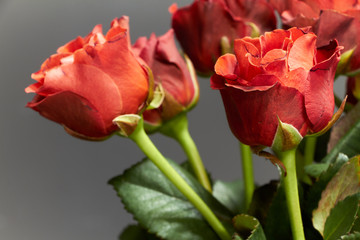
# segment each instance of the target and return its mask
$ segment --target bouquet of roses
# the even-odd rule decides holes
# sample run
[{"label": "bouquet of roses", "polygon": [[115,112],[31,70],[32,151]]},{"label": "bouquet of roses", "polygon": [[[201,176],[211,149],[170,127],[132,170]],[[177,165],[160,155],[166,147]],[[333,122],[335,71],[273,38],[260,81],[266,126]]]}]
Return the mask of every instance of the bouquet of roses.
[{"label": "bouquet of roses", "polygon": [[[267,239],[328,239],[360,239],[360,102],[360,48],[356,47],[360,40],[360,5],[357,1],[283,0],[195,0],[191,5],[180,8],[175,4],[169,7],[172,18],[172,29],[161,36],[140,37],[133,45],[129,33],[129,17],[115,18],[105,36],[99,24],[85,37],[79,37],[58,48],[57,53],[49,57],[32,77],[36,82],[26,88],[26,92],[36,94],[28,106],[45,117],[60,124],[73,136],[92,141],[104,140],[114,135],[126,137],[134,141],[147,157],[109,182],[118,194],[126,208],[139,223],[125,228],[118,239],[173,239],[177,240],[242,239],[262,240]],[[243,178],[233,182],[226,182],[210,178],[188,129],[187,112],[194,108],[200,96],[196,74],[209,77],[209,87],[220,92],[230,129],[240,143]],[[176,140],[186,153],[187,161],[179,165],[159,152],[148,135],[157,131]],[[279,168],[280,179],[261,186],[254,185],[252,154],[263,156]],[[347,82],[347,96],[342,99],[334,94],[333,83],[338,78]],[[176,36],[185,54],[180,54],[175,42]]]}]

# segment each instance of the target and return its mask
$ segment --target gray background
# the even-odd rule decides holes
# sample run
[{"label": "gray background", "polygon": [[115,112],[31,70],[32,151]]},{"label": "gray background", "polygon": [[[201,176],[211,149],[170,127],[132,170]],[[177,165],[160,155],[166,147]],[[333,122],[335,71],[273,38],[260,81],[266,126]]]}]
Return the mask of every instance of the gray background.
[{"label": "gray background", "polygon": [[[0,139],[0,240],[80,240],[116,239],[126,224],[133,221],[131,215],[126,212],[111,186],[107,185],[107,180],[121,173],[144,156],[132,141],[117,136],[102,142],[90,142],[77,139],[65,133],[61,126],[47,120],[30,109],[25,108],[25,104],[32,99],[33,95],[24,93],[24,88],[33,82],[29,74],[38,70],[42,62],[60,46],[79,35],[84,36],[89,33],[96,24],[102,24],[106,32],[112,19],[124,15],[130,16],[130,23],[132,43],[140,36],[149,36],[151,32],[161,35],[170,28],[170,15],[166,9],[174,0],[119,0],[115,1],[75,0],[1,0],[0,5],[0,106],[1,110]],[[230,181],[242,177],[238,146],[228,127],[219,93],[210,89],[208,79],[199,79],[201,92],[199,104],[189,115],[190,130],[207,167],[214,178]],[[179,162],[186,159],[179,146],[172,140],[160,135],[153,135],[152,138],[163,154]],[[266,160],[257,158],[255,162],[255,177],[257,183],[262,184],[278,176],[277,169]],[[181,1],[180,7],[192,1]]]}]

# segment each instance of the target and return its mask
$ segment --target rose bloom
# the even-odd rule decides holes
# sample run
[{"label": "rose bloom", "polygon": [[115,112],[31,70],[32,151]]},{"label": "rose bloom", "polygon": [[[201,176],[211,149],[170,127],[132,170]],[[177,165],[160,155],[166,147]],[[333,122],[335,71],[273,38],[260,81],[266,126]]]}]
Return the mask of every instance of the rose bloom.
[{"label": "rose bloom", "polygon": [[194,64],[195,68],[199,73],[206,74],[213,74],[215,60],[222,55],[221,42],[222,37],[227,37],[231,45],[234,39],[246,36],[251,35],[253,29],[248,23],[254,23],[259,31],[271,30],[276,27],[276,18],[272,7],[264,0],[195,0],[193,4],[178,9],[176,5],[172,5],[169,9],[172,14],[172,26],[175,31],[176,36],[185,52],[190,58]]},{"label": "rose bloom", "polygon": [[309,132],[315,133],[320,131],[328,124],[332,117],[334,109],[333,82],[337,64],[340,58],[340,50],[343,48],[338,46],[338,42],[334,40],[322,48],[316,48],[316,35],[305,29],[292,28],[288,30],[275,30],[255,39],[247,37],[235,40],[234,47],[235,54],[226,54],[218,59],[215,66],[215,73],[211,79],[211,85],[213,89],[219,89],[222,97],[230,127],[233,133],[241,142],[253,146],[272,146],[279,120],[296,128],[303,137]]},{"label": "rose bloom", "polygon": [[171,29],[165,34],[159,37],[154,34],[152,34],[148,40],[146,37],[139,38],[133,46],[134,53],[142,59],[151,68],[154,78],[155,84],[161,84],[165,94],[165,97],[160,107],[152,110],[146,110],[143,115],[146,123],[153,127],[159,127],[163,123],[175,117],[179,114],[190,109],[192,107],[197,103],[199,95],[199,90],[197,80],[195,76],[190,74],[187,64],[179,52],[175,43],[173,30]]},{"label": "rose bloom", "polygon": [[112,21],[110,29],[104,37],[100,25],[95,26],[91,33],[85,37],[78,37],[58,49],[56,54],[49,57],[42,65],[39,71],[31,75],[37,82],[26,88],[26,93],[33,92],[37,94],[27,106],[37,111],[43,116],[64,126],[69,133],[75,136],[91,140],[99,140],[107,137],[119,128],[111,122],[114,118],[124,114],[136,114],[143,109],[149,94],[149,86],[147,72],[134,55],[129,47],[128,31],[124,26],[123,22],[128,20],[126,16]]},{"label": "rose bloom", "polygon": [[[350,72],[360,69],[360,48],[356,46],[360,45],[360,37],[359,33],[360,25],[360,4],[358,1],[348,0],[335,0],[331,1],[309,0],[271,0],[272,5],[278,10],[285,25],[295,27],[312,26],[312,29],[318,37],[317,46],[320,47],[328,44],[329,40],[336,38],[338,40],[340,45],[344,46],[344,52],[355,48],[355,50],[351,57],[350,62],[341,72],[342,73]],[[353,95],[351,87],[356,79],[349,77],[347,85],[349,90],[347,92],[348,96],[348,102],[353,103],[357,101]]]}]

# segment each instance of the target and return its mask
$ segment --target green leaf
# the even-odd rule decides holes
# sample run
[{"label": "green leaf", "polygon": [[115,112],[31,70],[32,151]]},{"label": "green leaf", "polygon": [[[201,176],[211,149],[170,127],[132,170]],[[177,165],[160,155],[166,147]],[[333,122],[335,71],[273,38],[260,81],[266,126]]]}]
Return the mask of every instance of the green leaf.
[{"label": "green leaf", "polygon": [[351,230],[351,232],[360,232],[360,209],[359,209],[357,214],[356,219]]},{"label": "green leaf", "polygon": [[[187,239],[200,240],[207,240],[218,239],[218,237],[199,212],[183,195],[160,171],[150,160],[146,159],[126,171],[123,175],[113,178],[109,182],[115,189],[122,200],[126,209],[133,214],[135,219],[139,222],[142,227],[162,238],[166,239],[189,240]],[[234,231],[231,225],[231,213],[222,205],[206,190],[201,185],[192,175],[171,160],[168,161],[175,169],[209,206],[228,229],[230,233]]]},{"label": "green leaf", "polygon": [[[187,160],[180,164],[181,167],[189,173],[195,178],[196,178],[196,176],[194,170],[191,165],[189,161]],[[210,184],[213,185],[213,180],[210,172],[208,172],[205,168],[208,177],[209,177]]]},{"label": "green leaf", "polygon": [[351,159],[343,165],[333,178],[329,182],[324,190],[321,195],[321,198],[318,204],[318,208],[313,211],[313,224],[316,229],[324,236],[325,222],[329,215],[332,208],[334,208],[337,203],[343,200],[347,197],[360,192],[359,175],[360,171],[360,155]]},{"label": "green leaf", "polygon": [[353,232],[355,233],[348,234],[340,237],[341,240],[360,240],[360,232]]},{"label": "green leaf", "polygon": [[266,238],[263,230],[259,221],[255,218],[249,215],[244,214],[240,214],[240,215],[235,216],[233,220],[234,226],[236,230],[238,235],[242,236],[243,239],[252,240],[266,240]]},{"label": "green leaf", "polygon": [[256,217],[260,222],[261,224],[265,226],[264,224],[270,207],[275,196],[277,192],[279,183],[278,181],[272,181],[269,183],[256,188],[253,195],[252,201],[249,208],[247,213],[252,216]]},{"label": "green leaf", "polygon": [[307,199],[305,208],[307,215],[312,216],[312,211],[316,208],[317,208],[319,200],[320,200],[322,192],[326,187],[328,183],[332,178],[345,163],[349,160],[347,156],[343,154],[340,153],[333,163],[330,163],[330,164],[327,170],[320,175],[318,180],[309,190],[307,194]]},{"label": "green leaf", "polygon": [[338,123],[333,127],[330,137],[328,145],[328,151],[332,150],[336,145],[341,138],[359,121],[360,117],[360,104],[358,104],[350,110],[343,118],[339,119]]},{"label": "green leaf", "polygon": [[219,181],[216,181],[213,187],[213,196],[217,199],[225,206],[235,215],[240,213],[244,213],[246,210],[245,202],[244,185],[242,180],[236,180],[232,182],[226,182],[218,180]]},{"label": "green leaf", "polygon": [[346,155],[350,158],[360,153],[360,120],[338,141],[337,145],[331,150],[331,152],[321,161],[324,163],[331,162],[335,159],[336,159],[339,153],[342,153]]},{"label": "green leaf", "polygon": [[308,165],[304,167],[305,169],[306,174],[310,175],[312,177],[318,178],[321,174],[327,170],[330,164],[328,163],[315,163]]},{"label": "green leaf", "polygon": [[153,240],[160,239],[156,237],[156,236],[149,233],[144,229],[141,227],[137,225],[130,225],[126,227],[119,237],[119,240]]},{"label": "green leaf", "polygon": [[337,203],[335,207],[331,210],[330,214],[326,221],[324,229],[324,240],[337,240],[341,236],[349,232],[355,220],[357,212],[359,207],[360,199],[360,195],[356,194],[348,197],[341,201]]},{"label": "green leaf", "polygon": [[291,229],[286,200],[284,188],[282,183],[280,183],[275,196],[273,198],[266,217],[264,226],[264,230],[268,239],[268,240],[287,239],[291,236]]}]

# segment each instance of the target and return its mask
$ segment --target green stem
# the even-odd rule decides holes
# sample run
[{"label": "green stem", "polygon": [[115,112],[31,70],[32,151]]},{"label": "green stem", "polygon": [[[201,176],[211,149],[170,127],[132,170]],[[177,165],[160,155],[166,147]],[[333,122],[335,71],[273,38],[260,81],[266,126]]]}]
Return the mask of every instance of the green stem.
[{"label": "green stem", "polygon": [[301,213],[300,206],[298,190],[298,184],[296,172],[296,148],[290,150],[278,153],[278,155],[283,163],[287,171],[287,175],[283,177],[283,181],[286,198],[290,221],[293,237],[294,240],[305,240]]},{"label": "green stem", "polygon": [[179,190],[194,206],[199,211],[214,230],[222,240],[230,240],[231,237],[224,227],[215,215],[211,210],[206,204],[187,183],[178,173],[168,162],[155,146],[145,132],[143,126],[143,120],[141,119],[135,131],[129,136],[138,146],[145,154],[159,169]]},{"label": "green stem", "polygon": [[242,160],[242,169],[245,188],[245,199],[246,209],[248,209],[252,200],[253,193],[255,188],[254,179],[253,168],[252,153],[251,148],[247,145],[240,143],[241,154]]},{"label": "green stem", "polygon": [[305,138],[305,142],[304,157],[304,166],[311,164],[314,162],[314,158],[315,154],[316,146],[317,137],[313,137],[309,136]]},{"label": "green stem", "polygon": [[188,129],[188,122],[187,117],[185,113],[183,113],[168,122],[164,125],[160,131],[166,135],[171,137],[178,141],[185,153],[193,170],[195,175],[204,188],[211,193],[212,189],[210,181],[196,145],[191,136]]}]

